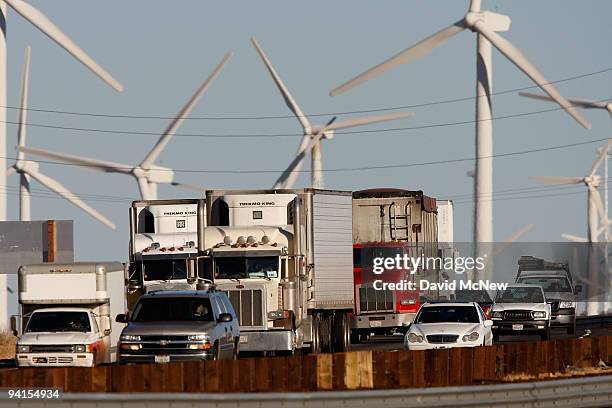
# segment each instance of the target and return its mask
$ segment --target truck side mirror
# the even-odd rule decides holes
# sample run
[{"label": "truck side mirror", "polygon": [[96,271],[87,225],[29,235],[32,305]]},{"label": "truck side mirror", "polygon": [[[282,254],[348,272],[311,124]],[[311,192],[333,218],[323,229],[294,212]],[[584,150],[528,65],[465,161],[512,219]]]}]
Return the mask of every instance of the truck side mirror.
[{"label": "truck side mirror", "polygon": [[115,321],[119,323],[128,323],[128,315],[126,314],[118,314],[116,317]]},{"label": "truck side mirror", "polygon": [[104,333],[105,336],[107,336],[111,334],[111,329],[105,329],[103,333]]},{"label": "truck side mirror", "polygon": [[17,320],[16,316],[11,316],[10,321],[10,325],[12,334],[15,336],[19,335],[18,334],[17,325]]},{"label": "truck side mirror", "polygon": [[233,319],[232,315],[229,313],[222,313],[218,316],[220,317],[216,320],[219,322],[231,322]]},{"label": "truck side mirror", "polygon": [[574,289],[575,294],[580,293],[582,290],[582,284],[577,284]]},{"label": "truck side mirror", "polygon": [[196,282],[197,278],[195,259],[188,259],[187,262],[187,280],[189,284]]}]

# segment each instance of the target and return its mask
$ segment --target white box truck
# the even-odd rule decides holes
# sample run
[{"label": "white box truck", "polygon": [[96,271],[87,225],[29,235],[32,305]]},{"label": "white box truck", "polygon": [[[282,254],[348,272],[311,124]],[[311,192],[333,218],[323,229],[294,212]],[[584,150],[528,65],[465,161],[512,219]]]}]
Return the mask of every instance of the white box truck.
[{"label": "white box truck", "polygon": [[352,200],[350,192],[310,189],[290,190],[243,190],[235,191],[213,190],[207,192],[206,203],[208,226],[204,228],[201,252],[207,256],[210,276],[214,279],[217,289],[226,291],[239,318],[241,326],[240,351],[282,351],[289,352],[308,347],[314,352],[349,350],[350,344],[349,315],[354,309],[352,241]]},{"label": "white box truck", "polygon": [[90,367],[102,363],[110,363],[116,361],[117,345],[124,324],[115,322],[115,316],[126,311],[125,292],[125,265],[118,262],[77,262],[62,264],[45,263],[21,266],[18,272],[18,285],[19,315],[21,322],[19,326],[21,333],[17,331],[17,319],[12,320],[13,331],[18,335],[16,355],[16,362],[19,367],[66,366]]}]

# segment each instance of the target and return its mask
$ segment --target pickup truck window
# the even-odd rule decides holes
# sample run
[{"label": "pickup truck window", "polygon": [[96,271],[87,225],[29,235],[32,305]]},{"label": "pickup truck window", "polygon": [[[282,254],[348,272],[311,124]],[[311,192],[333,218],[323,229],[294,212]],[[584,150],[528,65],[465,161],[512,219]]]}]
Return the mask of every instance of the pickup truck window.
[{"label": "pickup truck window", "polygon": [[25,332],[29,333],[36,332],[91,332],[89,317],[87,312],[50,311],[48,312],[34,312],[30,318]]},{"label": "pickup truck window", "polygon": [[135,307],[132,316],[131,321],[136,322],[181,321],[214,321],[214,316],[210,300],[207,298],[195,297],[197,298],[179,297],[174,298],[168,297],[160,297],[158,298],[151,297],[147,298],[141,298]]},{"label": "pickup truck window", "polygon": [[474,306],[436,306],[434,307],[423,307],[416,320],[416,323],[420,324],[435,323],[480,323],[478,312]]},{"label": "pickup truck window", "polygon": [[259,278],[274,278],[278,277],[279,261],[278,257],[272,256],[270,257],[233,257],[223,258],[225,257],[216,258],[214,263],[215,279],[236,279]]},{"label": "pickup truck window", "polygon": [[541,286],[545,293],[568,292],[572,292],[572,290],[568,280],[564,277],[520,277],[518,281],[519,283],[530,284]]},{"label": "pickup truck window", "polygon": [[540,287],[509,287],[505,290],[501,291],[497,294],[495,302],[498,303],[544,303],[544,297],[542,291]]},{"label": "pickup truck window", "polygon": [[156,259],[158,260],[143,261],[142,266],[144,274],[144,281],[159,280],[182,279],[187,279],[187,264],[184,259],[166,260]]}]

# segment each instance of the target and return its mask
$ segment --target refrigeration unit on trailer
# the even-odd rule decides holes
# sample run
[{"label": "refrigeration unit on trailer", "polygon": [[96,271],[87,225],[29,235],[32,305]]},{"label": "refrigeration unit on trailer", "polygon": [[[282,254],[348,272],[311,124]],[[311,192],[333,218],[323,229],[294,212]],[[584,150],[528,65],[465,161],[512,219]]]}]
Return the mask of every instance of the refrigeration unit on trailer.
[{"label": "refrigeration unit on trailer", "polygon": [[[126,311],[125,291],[125,265],[118,262],[77,262],[62,264],[34,264],[20,267],[18,274],[18,291],[20,323],[17,344],[16,360],[18,367],[56,366],[80,366],[89,367],[101,363],[116,362],[118,340],[124,325],[115,321],[115,316]],[[17,333],[17,321],[12,319],[13,330]]]},{"label": "refrigeration unit on trailer", "polygon": [[[198,262],[198,237],[206,222],[205,203],[204,199],[176,199],[174,200],[156,200],[134,201],[130,209],[129,281],[128,288],[130,293],[144,293],[156,290],[188,289],[192,288],[197,278]],[[135,300],[130,296],[130,305]]]},{"label": "refrigeration unit on trailer", "polygon": [[[374,274],[374,262],[376,258],[417,257],[436,257],[438,253],[437,244],[438,240],[437,211],[436,200],[423,194],[423,191],[412,191],[397,189],[371,189],[353,192],[353,215],[354,273],[356,307],[355,313],[351,321],[352,332],[356,339],[365,339],[371,334],[390,334],[403,331],[413,320],[419,308],[422,293],[418,290],[418,282],[422,279],[438,281],[438,270],[422,265],[414,271],[396,266]],[[417,286],[411,290],[405,286],[409,281]],[[402,283],[404,286],[382,286],[388,284]]]},{"label": "refrigeration unit on trailer", "polygon": [[208,191],[206,204],[208,225],[203,234],[205,245],[201,250],[210,256],[211,273],[218,290],[226,291],[239,317],[241,326],[240,351],[289,351],[309,347],[313,352],[337,350],[342,351],[350,348],[349,315],[353,310],[352,247],[352,213],[350,192],[309,189],[298,190]]}]

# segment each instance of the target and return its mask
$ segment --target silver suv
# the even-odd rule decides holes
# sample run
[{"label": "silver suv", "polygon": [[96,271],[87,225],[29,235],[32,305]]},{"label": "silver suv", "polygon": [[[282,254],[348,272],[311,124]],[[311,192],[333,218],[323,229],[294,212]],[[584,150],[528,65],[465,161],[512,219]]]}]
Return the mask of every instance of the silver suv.
[{"label": "silver suv", "polygon": [[193,291],[164,291],[154,292],[141,296],[129,315],[120,314],[116,317],[116,321],[128,323],[121,333],[118,349],[118,362],[123,363],[139,362],[156,363],[167,363],[173,361],[184,361],[208,359],[224,359],[237,358],[240,333],[238,320],[235,312],[225,292],[210,290],[197,290]]}]

